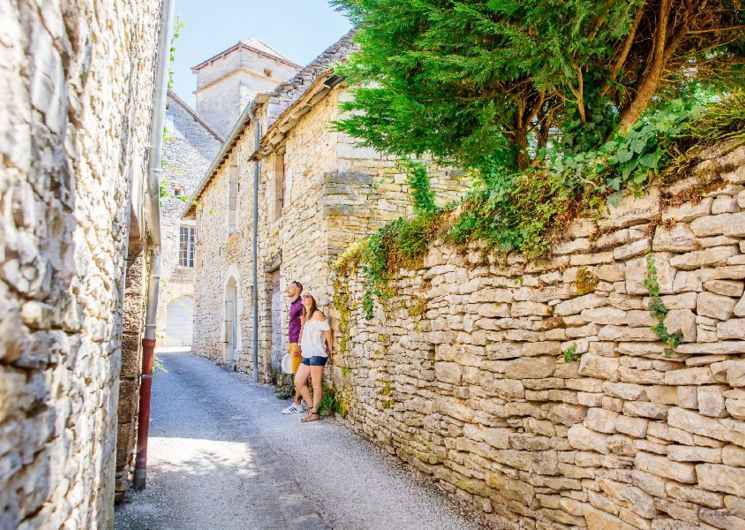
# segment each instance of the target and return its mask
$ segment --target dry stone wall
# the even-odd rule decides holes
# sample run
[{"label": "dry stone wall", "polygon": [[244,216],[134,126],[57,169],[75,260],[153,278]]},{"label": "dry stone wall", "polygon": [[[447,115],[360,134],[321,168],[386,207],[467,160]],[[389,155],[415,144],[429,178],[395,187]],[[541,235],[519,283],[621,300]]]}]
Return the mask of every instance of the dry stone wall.
[{"label": "dry stone wall", "polygon": [[112,525],[123,282],[130,224],[136,229],[139,198],[145,173],[156,43],[159,25],[159,3],[141,0],[89,1],[10,1],[0,3],[0,232],[0,528],[104,528]]},{"label": "dry stone wall", "polygon": [[[361,276],[341,283],[352,303],[334,311],[338,341],[345,344],[334,361],[333,376],[349,427],[405,460],[458,500],[480,511],[488,525],[495,528],[640,528],[644,529],[745,528],[745,166],[745,146],[734,150],[711,150],[697,169],[720,177],[721,187],[700,200],[661,210],[660,203],[696,182],[696,175],[661,192],[626,199],[603,218],[578,220],[551,259],[530,263],[515,255],[501,263],[475,245],[464,251],[436,242],[417,270],[401,270],[391,285],[395,296],[376,307],[374,319],[366,322],[360,308],[363,286]],[[669,332],[682,332],[684,342],[669,356],[651,327],[656,324],[648,308],[646,254],[652,250],[662,298],[669,311],[665,323]],[[567,350],[578,360],[565,359]]]}]

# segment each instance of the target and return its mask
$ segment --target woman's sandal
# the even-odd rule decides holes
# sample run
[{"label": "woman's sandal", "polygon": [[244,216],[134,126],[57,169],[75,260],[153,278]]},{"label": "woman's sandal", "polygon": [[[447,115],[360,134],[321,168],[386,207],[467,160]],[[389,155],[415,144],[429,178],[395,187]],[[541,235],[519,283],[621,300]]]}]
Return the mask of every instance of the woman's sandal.
[{"label": "woman's sandal", "polygon": [[304,423],[316,421],[320,420],[320,416],[317,411],[311,410],[308,415],[300,420],[300,421]]}]

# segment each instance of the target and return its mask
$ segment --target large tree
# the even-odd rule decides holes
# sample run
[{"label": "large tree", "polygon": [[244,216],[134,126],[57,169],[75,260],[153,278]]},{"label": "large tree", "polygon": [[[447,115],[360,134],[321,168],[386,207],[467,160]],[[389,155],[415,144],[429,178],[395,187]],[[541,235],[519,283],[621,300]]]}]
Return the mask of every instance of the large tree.
[{"label": "large tree", "polygon": [[738,0],[331,0],[341,10],[347,13],[357,28],[355,40],[361,47],[340,70],[356,88],[354,101],[345,106],[351,113],[337,126],[376,149],[401,155],[426,153],[470,166],[512,170],[525,168],[549,146],[578,150],[596,147],[616,131],[629,129],[649,107],[697,86],[742,82],[745,47],[743,43],[745,16]]}]

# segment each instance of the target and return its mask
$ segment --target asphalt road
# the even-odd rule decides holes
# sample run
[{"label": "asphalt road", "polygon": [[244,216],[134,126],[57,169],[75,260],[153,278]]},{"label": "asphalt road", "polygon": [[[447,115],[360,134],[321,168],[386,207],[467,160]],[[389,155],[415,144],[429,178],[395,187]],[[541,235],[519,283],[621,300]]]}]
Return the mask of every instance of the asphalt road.
[{"label": "asphalt road", "polygon": [[187,353],[159,354],[168,369],[168,374],[158,373],[153,382],[153,411],[149,452],[148,488],[130,495],[130,501],[116,509],[115,528],[123,530],[146,529],[345,529],[413,529],[469,529],[478,527],[462,516],[450,502],[418,477],[401,467],[398,461],[357,437],[331,419],[301,425],[299,416],[283,416],[279,412],[288,403],[275,399],[270,387],[254,384],[243,374],[225,371],[206,360]]}]

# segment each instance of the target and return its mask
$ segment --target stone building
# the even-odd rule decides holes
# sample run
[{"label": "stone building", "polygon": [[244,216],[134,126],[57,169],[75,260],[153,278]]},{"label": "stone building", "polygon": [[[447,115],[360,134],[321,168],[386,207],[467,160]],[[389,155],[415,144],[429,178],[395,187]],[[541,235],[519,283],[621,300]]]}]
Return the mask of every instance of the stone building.
[{"label": "stone building", "polygon": [[164,169],[162,185],[161,211],[162,251],[161,288],[158,311],[159,344],[165,346],[191,346],[193,315],[193,269],[195,261],[194,222],[182,221],[181,216],[185,207],[185,200],[194,192],[210,163],[221,147],[223,139],[214,129],[185,102],[173,92],[169,90],[166,117],[166,141],[163,149]]},{"label": "stone building", "polygon": [[196,110],[222,137],[227,137],[244,108],[258,93],[272,91],[279,83],[289,80],[301,67],[280,54],[259,39],[253,38],[246,41],[242,41],[193,67],[191,71],[197,75]]},{"label": "stone building", "polygon": [[[342,61],[354,47],[348,34],[274,91],[255,96],[255,114],[262,133],[258,150],[254,144],[254,125],[244,112],[193,197],[198,206],[191,207],[184,217],[197,220],[197,255],[195,275],[195,305],[194,352],[245,371],[254,371],[263,382],[272,380],[287,346],[287,301],[284,294],[290,280],[299,280],[316,294],[323,309],[328,310],[331,298],[332,265],[338,255],[352,242],[372,232],[378,227],[411,211],[405,172],[397,161],[374,151],[357,147],[352,139],[333,130],[332,122],[340,117],[339,102],[350,96],[343,81],[332,73],[331,64]],[[260,171],[258,193],[258,286],[252,283],[252,256],[253,158],[258,162]],[[440,202],[452,200],[465,186],[451,171],[434,170],[432,180]],[[253,295],[258,297],[258,366],[253,367]]]},{"label": "stone building", "polygon": [[[104,528],[112,525],[120,367],[122,363],[123,334],[136,339],[127,346],[137,355],[140,337],[146,182],[158,40],[161,23],[161,2],[138,0],[85,1],[22,1],[0,3],[0,87],[0,303],[0,528]],[[124,290],[134,295],[127,309],[130,319],[123,320]],[[138,374],[136,360],[128,366],[133,378]]]},{"label": "stone building", "polygon": [[173,91],[169,91],[166,127],[168,131],[163,153],[165,164],[161,218],[163,239],[162,278],[158,312],[158,325],[160,344],[164,346],[191,346],[193,314],[193,273],[196,255],[194,222],[181,219],[186,199],[192,195],[221,146],[224,139],[247,104],[257,93],[271,90],[294,75],[300,67],[258,39],[254,38],[238,43],[194,67],[192,71],[197,74],[196,111]]}]

